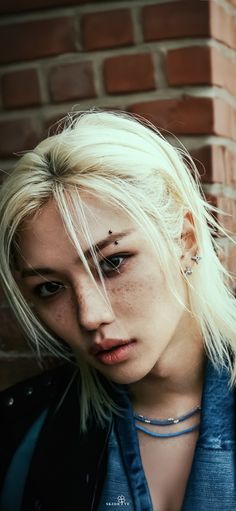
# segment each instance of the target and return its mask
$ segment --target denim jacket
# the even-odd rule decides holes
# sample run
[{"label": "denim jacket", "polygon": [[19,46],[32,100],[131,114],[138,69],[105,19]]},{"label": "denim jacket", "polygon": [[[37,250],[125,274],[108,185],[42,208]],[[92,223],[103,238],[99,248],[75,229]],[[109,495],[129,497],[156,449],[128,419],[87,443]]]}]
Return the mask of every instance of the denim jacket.
[{"label": "denim jacket", "polygon": [[[11,460],[3,485],[0,502],[0,511],[57,511],[64,510],[66,501],[68,511],[80,509],[84,511],[103,511],[116,508],[132,511],[152,511],[151,499],[142,465],[134,422],[132,407],[126,391],[119,391],[116,396],[123,411],[122,416],[115,417],[112,429],[100,432],[95,430],[93,423],[87,436],[81,437],[78,433],[78,419],[75,420],[78,388],[72,385],[58,415],[43,408],[37,418],[23,436]],[[209,361],[206,367],[202,404],[202,415],[200,433],[186,490],[182,511],[231,511],[236,508],[235,449],[234,408],[234,394],[228,385],[228,373],[226,369],[216,370]]]},{"label": "denim jacket", "polygon": [[[197,442],[193,463],[186,490],[182,511],[231,511],[236,508],[235,448],[234,415],[234,394],[228,385],[229,376],[227,369],[216,370],[209,361],[206,366],[202,405],[202,417],[199,438]],[[129,509],[129,511],[152,511],[152,504],[140,457],[137,437],[134,425],[132,410],[128,405],[126,409],[126,421],[118,418],[110,438],[107,475],[98,511],[104,511],[110,506],[119,505],[119,509]],[[158,459],[156,469],[158,471]]]}]

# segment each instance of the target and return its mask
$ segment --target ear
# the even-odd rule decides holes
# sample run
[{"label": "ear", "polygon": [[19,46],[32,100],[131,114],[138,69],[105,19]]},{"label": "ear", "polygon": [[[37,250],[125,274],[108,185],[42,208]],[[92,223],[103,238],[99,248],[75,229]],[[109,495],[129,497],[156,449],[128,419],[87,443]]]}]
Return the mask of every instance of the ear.
[{"label": "ear", "polygon": [[193,218],[191,213],[187,212],[184,217],[183,225],[180,243],[182,254],[180,258],[183,267],[183,271],[186,267],[192,268],[194,262],[191,258],[197,255],[198,251],[195,232],[195,228]]}]

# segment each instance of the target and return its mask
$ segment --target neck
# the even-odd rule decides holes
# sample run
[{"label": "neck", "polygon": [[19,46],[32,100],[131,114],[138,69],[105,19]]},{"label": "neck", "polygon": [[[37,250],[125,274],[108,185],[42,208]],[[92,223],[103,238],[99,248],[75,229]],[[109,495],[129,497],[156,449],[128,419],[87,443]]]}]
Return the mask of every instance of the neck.
[{"label": "neck", "polygon": [[138,413],[153,417],[178,416],[193,408],[201,403],[205,362],[206,358],[204,352],[203,344],[201,338],[202,337],[192,332],[191,341],[182,337],[181,341],[173,343],[174,347],[170,346],[162,355],[149,374],[140,381],[130,385],[130,394],[134,409]]}]

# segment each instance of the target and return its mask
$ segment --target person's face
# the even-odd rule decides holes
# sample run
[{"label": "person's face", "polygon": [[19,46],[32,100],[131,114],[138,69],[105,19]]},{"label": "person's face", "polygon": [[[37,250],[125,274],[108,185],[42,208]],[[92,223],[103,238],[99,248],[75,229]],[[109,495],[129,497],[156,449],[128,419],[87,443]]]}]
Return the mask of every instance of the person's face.
[{"label": "person's face", "polygon": [[[165,276],[160,269],[154,249],[144,234],[126,214],[93,198],[84,196],[84,202],[89,208],[87,219],[94,244],[99,246],[98,257],[111,307],[105,301],[101,282],[90,258],[91,268],[97,283],[97,289],[81,262],[74,247],[69,239],[55,205],[52,201],[48,202],[36,216],[23,224],[19,238],[20,254],[19,261],[21,273],[16,278],[25,297],[33,303],[37,314],[46,326],[69,345],[77,356],[82,356],[90,364],[111,380],[122,383],[131,383],[142,379],[155,367],[159,360],[175,341],[180,323],[186,311],[177,301],[166,285]],[[186,286],[179,270],[175,277],[177,290],[184,303],[187,303]],[[89,248],[81,234],[78,235],[84,253]]]}]

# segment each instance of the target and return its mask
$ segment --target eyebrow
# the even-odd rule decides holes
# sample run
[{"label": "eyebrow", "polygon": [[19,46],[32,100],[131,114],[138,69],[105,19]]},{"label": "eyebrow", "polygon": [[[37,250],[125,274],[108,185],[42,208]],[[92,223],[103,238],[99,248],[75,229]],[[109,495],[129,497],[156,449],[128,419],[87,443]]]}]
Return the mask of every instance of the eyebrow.
[{"label": "eyebrow", "polygon": [[[128,235],[133,232],[133,228],[128,230],[109,234],[106,238],[100,241],[93,245],[84,252],[84,256],[88,259],[92,257],[92,252],[97,252],[105,248],[119,239],[120,240]],[[49,275],[55,273],[55,269],[48,267],[33,267],[31,268],[23,268],[20,273],[21,273],[21,278],[36,277],[40,276]]]}]

